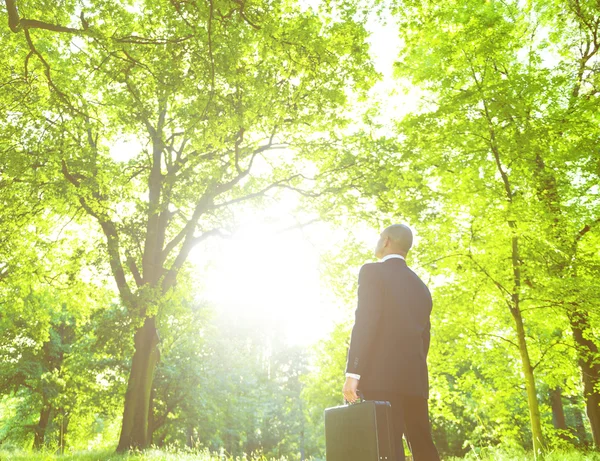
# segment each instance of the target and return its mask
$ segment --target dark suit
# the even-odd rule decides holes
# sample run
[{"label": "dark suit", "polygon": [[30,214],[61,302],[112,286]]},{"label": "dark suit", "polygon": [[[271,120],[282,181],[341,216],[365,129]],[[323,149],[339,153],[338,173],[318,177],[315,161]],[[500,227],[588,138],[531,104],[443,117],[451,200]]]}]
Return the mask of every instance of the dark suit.
[{"label": "dark suit", "polygon": [[436,461],[440,459],[432,442],[427,401],[429,394],[427,356],[430,340],[430,317],[432,302],[429,290],[416,274],[408,268],[404,259],[394,258],[381,263],[365,264],[361,269],[359,275],[358,302],[348,355],[346,372],[360,375],[359,388],[367,400],[385,400],[391,402],[394,415],[398,460],[405,460],[402,445],[402,433],[406,434],[415,461]]}]

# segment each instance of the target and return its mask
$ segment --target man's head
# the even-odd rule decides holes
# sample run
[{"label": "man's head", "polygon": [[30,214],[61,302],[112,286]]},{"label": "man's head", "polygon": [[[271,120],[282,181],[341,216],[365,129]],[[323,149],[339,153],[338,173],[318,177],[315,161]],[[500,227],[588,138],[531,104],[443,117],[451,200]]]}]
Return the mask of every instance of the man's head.
[{"label": "man's head", "polygon": [[380,238],[377,244],[375,252],[376,257],[380,259],[390,254],[399,254],[405,257],[412,246],[413,240],[413,234],[409,227],[403,224],[395,224],[388,227],[381,233]]}]

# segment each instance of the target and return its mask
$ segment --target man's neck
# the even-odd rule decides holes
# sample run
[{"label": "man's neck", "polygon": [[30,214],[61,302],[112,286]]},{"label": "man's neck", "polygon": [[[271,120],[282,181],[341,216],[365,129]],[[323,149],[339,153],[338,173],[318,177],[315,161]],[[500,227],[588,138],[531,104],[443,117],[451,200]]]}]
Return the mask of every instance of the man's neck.
[{"label": "man's neck", "polygon": [[384,262],[389,259],[393,259],[395,258],[405,260],[405,256],[398,253],[391,253],[386,255],[385,255],[381,258],[381,262]]}]

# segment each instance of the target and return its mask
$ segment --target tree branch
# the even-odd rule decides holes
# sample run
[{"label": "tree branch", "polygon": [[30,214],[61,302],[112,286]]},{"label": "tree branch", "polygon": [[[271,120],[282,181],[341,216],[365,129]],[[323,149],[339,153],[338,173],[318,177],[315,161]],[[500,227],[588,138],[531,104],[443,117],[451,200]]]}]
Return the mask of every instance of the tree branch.
[{"label": "tree branch", "polygon": [[600,218],[597,218],[597,219],[586,225],[579,231],[578,232],[575,238],[575,245],[577,245],[580,240],[596,225],[600,223]]},{"label": "tree branch", "polygon": [[[209,67],[211,83],[207,101],[201,116],[200,120],[206,120],[208,115],[209,108],[213,100],[215,93],[215,66],[213,50],[213,39],[212,32],[214,13],[214,5],[213,0],[209,0],[209,15],[207,25],[207,39],[209,59]],[[176,8],[182,18],[184,16],[177,5]],[[188,22],[185,18],[186,23]]]},{"label": "tree branch", "polygon": [[277,234],[283,234],[283,233],[295,230],[303,230],[304,228],[309,226],[315,223],[323,221],[320,219],[322,218],[314,218],[305,222],[299,223],[296,224],[277,231]]},{"label": "tree branch", "polygon": [[196,237],[192,236],[188,236],[184,242],[181,250],[173,263],[167,272],[163,281],[162,288],[163,293],[165,293],[175,285],[176,278],[179,271],[185,262],[192,248],[201,242],[212,236],[228,236],[219,228],[209,230]]},{"label": "tree branch", "polygon": [[6,278],[7,278],[10,273],[9,266],[7,265],[0,269],[0,281],[1,281]]},{"label": "tree branch", "polygon": [[166,38],[150,38],[133,35],[121,37],[112,37],[112,40],[118,43],[138,44],[143,45],[156,45],[177,44],[181,43],[194,37],[191,33],[182,37],[172,39]]},{"label": "tree branch", "polygon": [[82,13],[81,18],[84,29],[76,29],[72,28],[36,20],[21,18],[18,11],[16,0],[6,0],[5,2],[8,14],[8,25],[12,32],[17,33],[23,30],[27,31],[29,29],[43,29],[58,32],[63,32],[77,34],[83,33],[88,29],[88,25]]},{"label": "tree branch", "polygon": [[[173,249],[183,241],[186,236],[193,235],[194,230],[201,215],[212,208],[217,208],[214,204],[214,198],[219,195],[231,189],[250,173],[254,160],[257,155],[270,149],[283,148],[287,146],[273,146],[274,133],[268,143],[255,149],[252,154],[249,164],[246,169],[242,169],[239,165],[236,153],[236,169],[238,173],[236,177],[225,183],[209,185],[198,201],[192,216],[181,230],[172,240],[167,243],[162,252],[162,256],[161,263],[164,263]],[[274,186],[272,186],[258,193],[252,194],[235,201],[240,201],[256,197],[264,193]]]},{"label": "tree branch", "polygon": [[197,203],[192,216],[178,234],[170,241],[166,245],[161,256],[161,266],[165,262],[172,250],[178,245],[187,237],[193,236],[194,231],[200,216],[210,209],[213,205],[214,193],[211,189],[212,185],[209,185],[202,196],[200,198]]},{"label": "tree branch", "polygon": [[245,10],[245,5],[244,0],[233,0],[235,4],[236,2],[240,7],[237,11],[245,22],[249,24],[250,26],[256,30],[261,30],[261,27],[256,24],[249,19],[246,14],[244,10]]},{"label": "tree branch", "polygon": [[475,336],[480,337],[485,336],[494,338],[499,339],[503,341],[508,343],[513,346],[518,350],[519,346],[514,342],[502,336],[489,333],[481,333],[472,329],[467,327],[467,329],[471,331]]},{"label": "tree branch", "polygon": [[162,101],[156,129],[148,130],[152,137],[152,165],[150,174],[148,178],[148,213],[146,225],[146,238],[142,260],[142,269],[144,281],[152,283],[156,282],[160,276],[162,266],[160,258],[163,244],[165,229],[165,215],[160,213],[161,203],[161,196],[164,177],[161,171],[161,162],[164,145],[162,138],[162,131],[167,107]]},{"label": "tree branch", "polygon": [[127,257],[127,263],[130,270],[135,280],[137,286],[140,287],[143,285],[143,279],[139,271],[136,263],[132,256],[128,254]]},{"label": "tree branch", "polygon": [[56,92],[60,99],[64,101],[71,110],[78,114],[83,115],[87,117],[87,114],[85,114],[78,109],[74,107],[67,97],[54,83],[51,77],[51,69],[48,63],[42,55],[35,47],[32,40],[30,35],[28,29],[24,29],[24,34],[27,42],[30,49],[30,52],[37,56],[44,68],[44,72],[48,83],[51,88]]},{"label": "tree branch", "polygon": [[[98,221],[106,238],[110,265],[121,296],[125,302],[133,306],[133,297],[129,286],[126,279],[120,255],[119,238],[116,226],[111,220],[94,210],[87,202],[83,195],[79,195],[79,202],[87,213]],[[82,186],[79,181],[74,175],[69,172],[66,162],[63,158],[61,161],[62,167],[62,172],[65,178],[78,189]]]},{"label": "tree branch", "polygon": [[505,293],[510,297],[512,297],[512,293],[504,287],[501,283],[494,279],[484,267],[476,261],[472,255],[473,254],[466,254],[466,255],[474,264],[478,266],[483,273],[490,279],[499,290]]},{"label": "tree branch", "polygon": [[561,344],[560,340],[559,342],[555,342],[548,347],[543,351],[541,356],[537,363],[536,364],[532,366],[532,371],[536,371],[535,370],[542,362],[546,355],[551,349],[557,345]]}]

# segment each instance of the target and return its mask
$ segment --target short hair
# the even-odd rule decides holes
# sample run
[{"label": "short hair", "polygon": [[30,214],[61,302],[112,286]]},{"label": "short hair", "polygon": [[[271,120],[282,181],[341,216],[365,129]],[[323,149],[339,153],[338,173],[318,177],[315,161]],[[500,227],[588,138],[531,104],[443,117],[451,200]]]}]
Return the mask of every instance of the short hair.
[{"label": "short hair", "polygon": [[388,227],[383,231],[383,235],[389,238],[396,249],[405,253],[407,253],[411,249],[413,242],[413,234],[410,228],[403,224],[395,224]]}]

